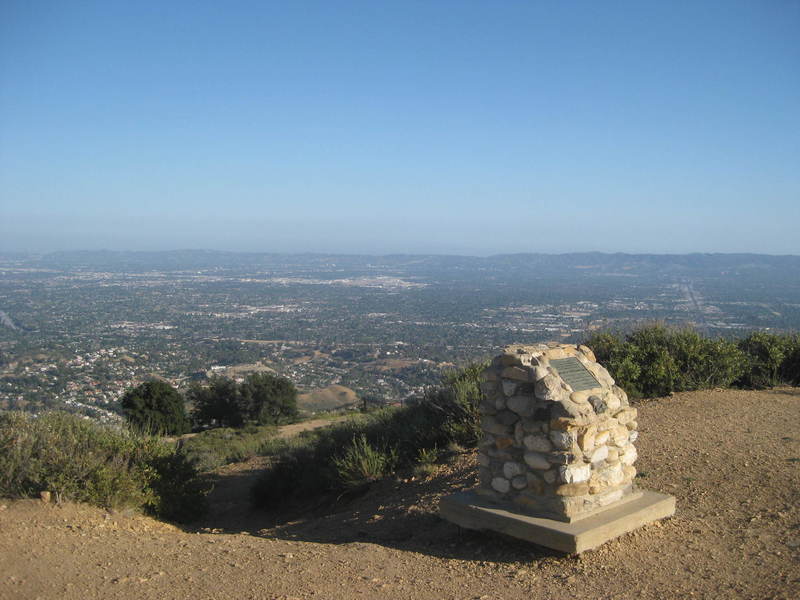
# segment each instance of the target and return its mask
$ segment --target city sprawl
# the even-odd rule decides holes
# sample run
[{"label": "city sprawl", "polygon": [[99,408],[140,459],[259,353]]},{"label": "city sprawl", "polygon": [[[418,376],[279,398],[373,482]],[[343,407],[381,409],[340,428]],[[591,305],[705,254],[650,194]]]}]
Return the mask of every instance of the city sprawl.
[{"label": "city sprawl", "polygon": [[216,374],[238,378],[251,371],[272,371],[291,379],[302,393],[301,404],[308,411],[336,409],[361,401],[393,404],[418,395],[449,366],[490,357],[503,345],[551,340],[574,342],[596,329],[626,329],[650,320],[695,327],[708,335],[733,336],[755,329],[795,331],[800,327],[800,258],[754,255],[628,255],[618,254],[512,255],[491,257],[284,255],[183,251],[158,253],[95,252],[0,256],[0,407],[34,411],[56,406],[103,419],[117,418],[119,397],[126,388],[156,376],[180,387]]}]

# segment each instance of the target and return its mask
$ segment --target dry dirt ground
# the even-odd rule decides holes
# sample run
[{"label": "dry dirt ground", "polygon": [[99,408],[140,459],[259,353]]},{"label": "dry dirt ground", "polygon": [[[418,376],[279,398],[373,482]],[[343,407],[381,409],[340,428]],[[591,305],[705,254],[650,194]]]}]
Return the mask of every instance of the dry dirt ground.
[{"label": "dry dirt ground", "polygon": [[382,481],[360,497],[287,508],[279,513],[250,512],[244,491],[257,473],[258,462],[221,469],[211,515],[193,529],[181,529],[143,517],[68,504],[58,505],[32,501],[0,501],[0,598],[267,598],[531,599],[592,598],[800,598],[800,389],[783,389],[763,392],[721,391],[681,394],[640,404],[639,485],[677,496],[677,516],[649,526],[575,558],[492,535],[461,531],[435,516],[439,496],[474,483],[474,457],[470,452],[456,456],[428,480]]}]

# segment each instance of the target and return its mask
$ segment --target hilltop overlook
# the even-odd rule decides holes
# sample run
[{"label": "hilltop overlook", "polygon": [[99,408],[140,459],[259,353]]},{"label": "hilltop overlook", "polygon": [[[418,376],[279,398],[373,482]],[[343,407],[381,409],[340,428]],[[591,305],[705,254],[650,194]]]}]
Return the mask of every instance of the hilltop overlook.
[{"label": "hilltop overlook", "polygon": [[269,512],[251,510],[244,496],[224,492],[246,484],[257,464],[221,468],[213,508],[207,519],[184,530],[146,518],[70,504],[59,506],[33,501],[3,501],[0,513],[0,598],[160,598],[167,597],[230,598],[351,598],[359,596],[406,599],[481,598],[490,599],[595,597],[598,589],[604,598],[795,598],[800,591],[800,471],[800,439],[788,424],[800,422],[800,395],[795,387],[758,392],[727,390],[685,393],[638,403],[641,426],[639,467],[643,485],[677,496],[677,515],[575,558],[494,536],[460,532],[435,516],[438,497],[475,481],[474,454],[467,452],[443,464],[427,479],[380,481],[364,495],[327,505],[296,505]]},{"label": "hilltop overlook", "polygon": [[700,598],[800,599],[800,273],[798,166],[800,2],[362,2],[7,2],[0,7],[0,600],[210,599],[589,600]]}]

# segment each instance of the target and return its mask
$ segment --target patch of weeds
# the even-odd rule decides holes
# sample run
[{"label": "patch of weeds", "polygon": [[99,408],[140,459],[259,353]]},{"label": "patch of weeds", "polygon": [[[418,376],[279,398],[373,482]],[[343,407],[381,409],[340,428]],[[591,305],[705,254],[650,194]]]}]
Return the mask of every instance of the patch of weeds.
[{"label": "patch of weeds", "polygon": [[218,428],[205,431],[197,434],[193,437],[181,441],[179,451],[198,471],[203,472],[210,471],[228,463],[244,461],[262,452],[264,448],[271,444],[276,430],[275,426],[269,425],[247,425],[241,428]]},{"label": "patch of weeds", "polygon": [[422,448],[418,450],[417,463],[413,469],[413,475],[418,478],[425,478],[434,474],[438,468],[436,463],[440,454],[438,447],[434,446],[433,448]]},{"label": "patch of weeds", "polygon": [[368,441],[364,434],[354,437],[342,456],[334,459],[334,463],[341,481],[345,488],[350,489],[357,488],[378,480],[394,470],[398,458],[396,450],[392,448],[386,449],[375,448]]},{"label": "patch of weeds", "polygon": [[440,451],[436,445],[432,448],[419,448],[417,459],[419,464],[434,464],[438,460]]},{"label": "patch of weeds", "polygon": [[[266,441],[258,453],[271,457],[270,465],[252,487],[251,496],[255,505],[267,508],[282,505],[292,496],[314,497],[327,493],[344,491],[353,486],[361,486],[377,479],[420,467],[420,473],[434,469],[433,463],[441,458],[440,449],[455,441],[454,448],[473,447],[480,435],[480,417],[477,407],[482,397],[479,385],[481,372],[485,365],[471,365],[461,370],[448,372],[443,378],[442,386],[427,391],[423,397],[400,408],[390,407],[355,415],[331,426],[303,433],[291,439]],[[429,450],[420,454],[421,449]]]},{"label": "patch of weeds", "polygon": [[445,452],[450,458],[464,453],[468,450],[463,446],[455,441],[451,441],[445,446]]}]

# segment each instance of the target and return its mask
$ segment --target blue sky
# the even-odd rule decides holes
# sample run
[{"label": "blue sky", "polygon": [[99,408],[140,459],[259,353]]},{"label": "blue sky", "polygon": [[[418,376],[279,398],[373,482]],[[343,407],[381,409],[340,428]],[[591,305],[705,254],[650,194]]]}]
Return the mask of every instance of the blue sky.
[{"label": "blue sky", "polygon": [[321,2],[37,2],[6,0],[0,4],[0,250],[211,248],[248,251],[485,254],[508,252],[729,252],[800,253],[800,2],[793,0],[694,2],[329,1]]}]

